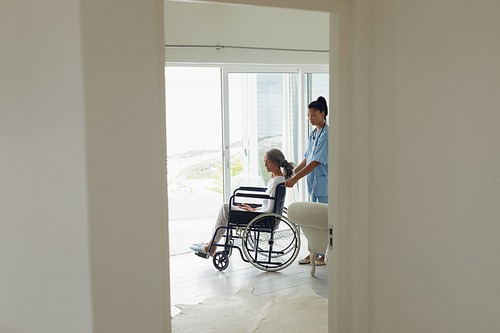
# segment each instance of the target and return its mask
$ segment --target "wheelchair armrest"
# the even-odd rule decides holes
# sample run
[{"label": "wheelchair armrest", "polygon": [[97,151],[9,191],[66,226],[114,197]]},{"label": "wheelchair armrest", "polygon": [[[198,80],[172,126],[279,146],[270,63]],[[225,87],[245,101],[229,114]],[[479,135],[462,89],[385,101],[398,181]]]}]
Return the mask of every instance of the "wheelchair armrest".
[{"label": "wheelchair armrest", "polygon": [[238,193],[240,191],[245,191],[262,192],[266,192],[267,188],[263,187],[239,187],[233,191],[233,195]]},{"label": "wheelchair armrest", "polygon": [[276,199],[273,197],[268,196],[270,195],[264,194],[258,194],[242,193],[238,193],[240,194],[235,194],[231,196],[230,201],[231,199],[234,203],[234,198],[239,197],[244,197],[262,199]]},{"label": "wheelchair armrest", "polygon": [[267,194],[262,194],[244,193],[238,193],[232,196],[233,197],[249,197],[253,198],[270,199],[274,199],[274,197],[271,197]]},{"label": "wheelchair armrest", "polygon": [[231,208],[231,205],[235,205],[235,198],[238,197],[244,197],[258,199],[268,199],[275,200],[275,198],[270,196],[266,194],[259,194],[245,193],[242,193],[238,194],[233,194],[230,198],[229,202]]},{"label": "wheelchair armrest", "polygon": [[268,189],[265,187],[247,187],[243,186],[236,189],[237,190],[242,190],[255,191],[259,191],[264,192]]}]

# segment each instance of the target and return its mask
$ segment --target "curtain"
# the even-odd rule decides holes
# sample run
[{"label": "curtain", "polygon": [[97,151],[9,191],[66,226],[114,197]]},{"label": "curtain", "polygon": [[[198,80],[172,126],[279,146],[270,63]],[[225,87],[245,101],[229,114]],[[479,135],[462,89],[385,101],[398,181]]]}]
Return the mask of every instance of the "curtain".
[{"label": "curtain", "polygon": [[[282,151],[288,161],[297,164],[300,162],[297,149],[298,134],[297,127],[298,103],[297,78],[297,74],[287,74],[283,74],[283,118],[282,141]],[[287,189],[287,193],[285,203],[285,207],[296,201],[299,201],[299,197],[298,184],[292,188]]]}]

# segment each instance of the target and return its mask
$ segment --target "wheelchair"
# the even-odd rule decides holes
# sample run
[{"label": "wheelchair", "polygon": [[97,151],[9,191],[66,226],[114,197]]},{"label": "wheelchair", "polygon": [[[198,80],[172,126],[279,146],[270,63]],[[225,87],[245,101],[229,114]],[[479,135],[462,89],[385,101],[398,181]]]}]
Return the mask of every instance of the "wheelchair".
[{"label": "wheelchair", "polygon": [[[235,190],[230,198],[229,207],[228,225],[217,228],[215,234],[220,229],[226,229],[221,244],[211,243],[209,247],[209,253],[213,245],[224,249],[213,253],[213,266],[221,272],[229,266],[229,260],[234,250],[239,252],[243,261],[251,263],[255,267],[264,271],[279,271],[289,266],[296,258],[300,249],[300,234],[295,224],[282,214],[287,212],[284,205],[286,190],[285,184],[279,184],[276,188],[274,198],[263,192],[268,189],[257,187],[241,187]],[[269,199],[274,201],[272,213],[249,212],[231,209],[231,207],[241,204],[240,198]],[[207,254],[197,253],[197,255],[208,258]],[[254,208],[259,205],[248,204]]]}]

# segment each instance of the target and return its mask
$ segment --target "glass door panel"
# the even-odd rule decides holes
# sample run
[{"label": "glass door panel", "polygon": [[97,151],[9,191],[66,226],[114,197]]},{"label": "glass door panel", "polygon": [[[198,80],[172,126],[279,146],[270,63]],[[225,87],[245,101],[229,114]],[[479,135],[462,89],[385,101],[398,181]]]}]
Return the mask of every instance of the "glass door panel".
[{"label": "glass door panel", "polygon": [[166,90],[167,173],[168,187],[170,247],[170,255],[185,253],[190,251],[188,246],[193,239],[202,241],[210,239],[211,231],[206,225],[211,225],[223,200],[223,173],[221,147],[222,140],[221,101],[221,68],[185,67],[165,67]]},{"label": "glass door panel", "polygon": [[[304,76],[305,94],[306,98],[305,103],[305,109],[307,113],[307,107],[311,102],[316,100],[320,96],[322,96],[327,100],[328,110],[330,110],[329,87],[329,73],[305,73]],[[311,132],[312,128],[310,124],[308,124],[308,134]],[[329,119],[329,115],[327,115],[327,124]]]},{"label": "glass door panel", "polygon": [[297,85],[298,73],[228,73],[228,91],[229,163],[230,185],[231,191],[240,186],[266,186],[270,178],[270,174],[265,169],[263,163],[263,155],[268,149],[277,148],[282,150],[288,160],[293,161],[296,154],[298,125],[296,119],[298,115],[298,89]]},{"label": "glass door panel", "polygon": [[[300,127],[302,131],[302,140],[299,144],[301,145],[301,154],[299,157],[299,161],[303,161],[306,145],[305,145],[312,130],[312,126],[307,119],[307,107],[311,102],[316,100],[320,96],[325,97],[330,111],[329,88],[329,73],[313,73],[305,71],[303,75],[303,90],[302,92],[304,97],[303,104],[303,111],[301,115],[304,118],[300,120],[302,125]],[[305,177],[297,183],[296,190],[296,195],[295,199],[298,201],[309,201],[310,199],[307,190]],[[328,123],[329,116],[327,116],[327,121]]]}]

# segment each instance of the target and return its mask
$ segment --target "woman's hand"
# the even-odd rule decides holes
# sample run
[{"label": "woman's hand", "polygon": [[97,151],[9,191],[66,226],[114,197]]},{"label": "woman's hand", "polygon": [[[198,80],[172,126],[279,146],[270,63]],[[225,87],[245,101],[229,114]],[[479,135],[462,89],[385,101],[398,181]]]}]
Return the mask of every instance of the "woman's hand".
[{"label": "woman's hand", "polygon": [[293,177],[286,181],[285,181],[284,185],[287,187],[293,187],[298,181],[299,180],[307,175],[315,169],[320,163],[316,161],[312,161],[304,167],[300,172],[296,173]]},{"label": "woman's hand", "polygon": [[298,180],[293,177],[288,180],[284,182],[284,186],[290,188],[294,186]]},{"label": "woman's hand", "polygon": [[238,206],[240,208],[246,211],[253,212],[257,210],[257,208],[253,208],[249,206],[248,205],[243,203],[242,205]]}]

